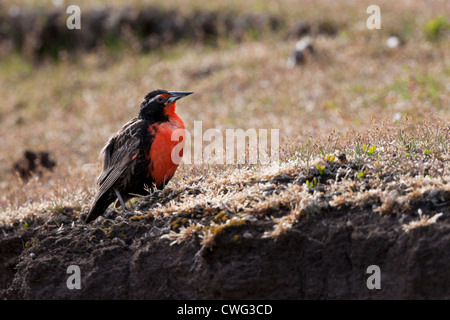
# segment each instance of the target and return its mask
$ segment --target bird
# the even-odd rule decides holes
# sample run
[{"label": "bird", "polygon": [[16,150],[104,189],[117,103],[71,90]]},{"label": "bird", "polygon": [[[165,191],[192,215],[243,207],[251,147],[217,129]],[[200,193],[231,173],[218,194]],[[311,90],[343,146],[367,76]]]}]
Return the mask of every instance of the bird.
[{"label": "bird", "polygon": [[311,38],[309,36],[305,36],[297,42],[295,46],[295,50],[291,53],[290,57],[289,57],[286,65],[288,69],[292,69],[293,68],[297,65],[301,65],[305,63],[308,57],[314,54],[314,47],[313,47]]},{"label": "bird", "polygon": [[[183,136],[185,129],[183,121],[176,112],[176,104],[178,100],[194,92],[170,91],[158,89],[146,94],[140,106],[139,114],[124,125],[118,132],[111,136],[102,150],[103,160],[103,169],[97,179],[98,190],[95,195],[93,203],[84,221],[88,224],[104,213],[111,203],[118,200],[124,211],[126,210],[125,202],[137,195],[147,194],[146,190],[163,189],[173,176],[179,164],[179,159],[173,159],[172,150],[179,151],[177,156],[182,157],[184,142]],[[179,137],[178,141],[172,138],[174,133]]]}]

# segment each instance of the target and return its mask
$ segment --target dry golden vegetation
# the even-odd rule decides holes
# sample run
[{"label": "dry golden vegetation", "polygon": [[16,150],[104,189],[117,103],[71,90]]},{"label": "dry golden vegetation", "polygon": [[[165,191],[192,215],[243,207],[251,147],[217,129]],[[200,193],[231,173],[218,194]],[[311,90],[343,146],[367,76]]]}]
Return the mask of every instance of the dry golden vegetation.
[{"label": "dry golden vegetation", "polygon": [[[226,4],[187,0],[179,10],[233,10],[253,12],[266,12],[285,17],[287,27],[299,19],[329,21],[337,26],[338,34],[334,37],[319,35],[312,39],[316,52],[303,66],[286,69],[286,61],[295,45],[296,39],[286,39],[286,32],[266,34],[255,40],[250,36],[239,44],[224,37],[216,46],[183,42],[144,54],[127,47],[117,52],[104,47],[95,52],[55,61],[32,62],[21,54],[8,54],[0,59],[0,133],[1,137],[0,168],[0,224],[10,224],[59,214],[69,207],[79,214],[87,209],[95,191],[95,179],[100,169],[99,151],[109,136],[137,114],[139,103],[148,91],[158,88],[195,91],[195,95],[179,102],[178,111],[189,130],[195,121],[202,121],[204,128],[280,129],[280,165],[267,167],[255,165],[233,166],[181,165],[169,187],[158,196],[172,195],[160,205],[136,207],[136,218],[150,216],[180,215],[180,221],[167,236],[175,244],[198,232],[205,246],[214,245],[214,235],[224,227],[266,218],[274,220],[273,231],[263,235],[276,237],[288,230],[302,215],[332,209],[365,207],[381,214],[402,213],[426,198],[443,205],[441,212],[448,212],[448,199],[441,200],[450,190],[450,93],[450,44],[448,33],[443,33],[437,41],[427,38],[425,25],[440,16],[449,16],[449,2],[378,1],[382,11],[382,30],[368,30],[365,24],[369,2],[342,1],[329,3],[325,1],[231,1]],[[58,164],[54,171],[24,182],[10,171],[14,161],[21,157],[25,149],[50,151]],[[403,42],[393,49],[387,47],[386,40],[395,33]],[[54,6],[54,2],[43,3],[23,0],[18,3],[28,6]],[[208,223],[190,217],[196,211],[212,218]],[[101,5],[79,1],[82,10]],[[161,7],[174,7],[178,1],[163,1]],[[134,5],[143,6],[146,2],[138,1]],[[344,152],[345,160],[336,158]],[[122,6],[121,0],[112,5]],[[199,189],[192,194],[187,190]]]}]

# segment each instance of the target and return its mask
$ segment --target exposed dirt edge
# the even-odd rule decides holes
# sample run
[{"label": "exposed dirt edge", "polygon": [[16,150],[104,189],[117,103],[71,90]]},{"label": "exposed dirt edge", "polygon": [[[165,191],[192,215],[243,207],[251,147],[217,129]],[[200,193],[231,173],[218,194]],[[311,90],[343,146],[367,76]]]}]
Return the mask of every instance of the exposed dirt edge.
[{"label": "exposed dirt edge", "polygon": [[[127,221],[121,217],[96,221],[93,225],[84,225],[67,211],[65,227],[53,227],[43,222],[21,230],[3,228],[0,244],[0,297],[4,299],[368,299],[450,299],[450,257],[448,253],[450,246],[450,218],[446,213],[435,223],[405,232],[402,228],[403,219],[416,219],[418,208],[412,208],[401,218],[397,215],[384,216],[369,209],[342,209],[304,216],[287,232],[276,239],[260,237],[264,232],[273,229],[273,222],[265,218],[226,228],[216,235],[212,249],[201,246],[197,235],[178,245],[170,245],[170,241],[161,237],[169,232],[171,220],[150,218]],[[81,271],[81,290],[69,290],[65,284],[69,276],[66,269],[71,265],[78,265]],[[366,271],[371,264],[381,268],[381,290],[369,290],[365,284],[369,275]],[[428,204],[417,202],[425,214],[437,213],[436,209]]]}]

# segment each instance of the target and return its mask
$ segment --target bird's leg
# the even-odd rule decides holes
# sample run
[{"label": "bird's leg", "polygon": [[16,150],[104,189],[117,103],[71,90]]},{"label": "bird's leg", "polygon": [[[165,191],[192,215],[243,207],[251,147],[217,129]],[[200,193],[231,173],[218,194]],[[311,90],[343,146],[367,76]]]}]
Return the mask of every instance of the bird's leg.
[{"label": "bird's leg", "polygon": [[123,200],[118,190],[114,190],[122,207],[123,211],[126,211],[127,209]]}]

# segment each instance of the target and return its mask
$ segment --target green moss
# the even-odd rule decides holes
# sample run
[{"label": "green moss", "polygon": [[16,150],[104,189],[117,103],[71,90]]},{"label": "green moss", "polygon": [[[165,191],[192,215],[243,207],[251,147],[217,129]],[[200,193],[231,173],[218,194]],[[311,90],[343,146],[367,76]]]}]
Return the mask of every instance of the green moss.
[{"label": "green moss", "polygon": [[229,215],[222,210],[218,212],[218,214],[214,216],[213,220],[216,222],[225,222],[229,219]]},{"label": "green moss", "polygon": [[[153,219],[154,217],[153,213],[150,212],[150,213],[138,215],[134,216],[129,218],[129,221],[138,221],[144,219]],[[122,226],[122,223],[121,224]]]},{"label": "green moss", "polygon": [[176,231],[183,226],[187,226],[189,222],[189,220],[185,217],[182,218],[180,217],[171,222],[170,228],[175,231]]},{"label": "green moss", "polygon": [[222,232],[223,231],[227,228],[234,226],[240,226],[246,224],[246,221],[244,220],[233,219],[226,223],[218,226],[214,226],[210,228],[211,233],[215,236]]},{"label": "green moss", "polygon": [[38,239],[33,237],[34,238],[32,238],[28,241],[25,243],[25,247],[28,248],[34,249],[39,248],[39,241]]}]

